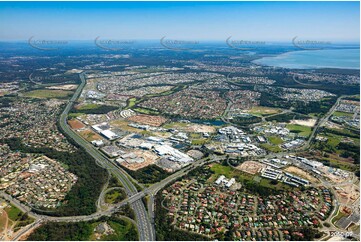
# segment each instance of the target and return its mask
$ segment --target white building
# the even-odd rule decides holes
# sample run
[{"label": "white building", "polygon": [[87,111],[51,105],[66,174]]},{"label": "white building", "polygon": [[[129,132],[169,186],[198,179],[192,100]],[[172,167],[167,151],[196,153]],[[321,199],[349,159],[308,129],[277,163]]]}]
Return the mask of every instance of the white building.
[{"label": "white building", "polygon": [[110,140],[113,140],[119,138],[119,135],[116,134],[110,130],[104,130],[99,133],[101,134],[105,137]]}]

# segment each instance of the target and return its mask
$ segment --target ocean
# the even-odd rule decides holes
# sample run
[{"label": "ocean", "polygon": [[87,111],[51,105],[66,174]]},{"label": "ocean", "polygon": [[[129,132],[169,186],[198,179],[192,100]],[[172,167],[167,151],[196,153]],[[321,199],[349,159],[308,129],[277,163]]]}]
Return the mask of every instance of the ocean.
[{"label": "ocean", "polygon": [[294,51],[285,53],[272,57],[264,57],[260,59],[254,60],[253,63],[261,65],[294,69],[310,69],[327,68],[350,69],[360,69],[360,49],[325,49],[321,50],[310,50]]}]

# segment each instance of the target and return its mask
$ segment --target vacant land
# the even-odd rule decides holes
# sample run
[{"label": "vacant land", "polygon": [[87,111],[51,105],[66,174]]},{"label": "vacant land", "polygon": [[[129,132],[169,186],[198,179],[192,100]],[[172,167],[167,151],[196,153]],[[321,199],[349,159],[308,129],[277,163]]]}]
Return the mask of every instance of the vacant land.
[{"label": "vacant land", "polygon": [[122,130],[130,132],[141,133],[143,130],[128,126],[128,125],[130,122],[126,120],[119,120],[121,119],[117,120],[110,121],[110,125],[111,125],[115,127],[120,128]]},{"label": "vacant land", "polygon": [[256,107],[252,107],[252,109],[247,112],[249,113],[256,116],[266,116],[276,114],[281,112],[281,110],[279,109],[267,107],[259,106],[254,106]]},{"label": "vacant land", "polygon": [[353,115],[353,113],[344,112],[338,111],[336,111],[332,114],[335,116],[343,116],[352,117]]},{"label": "vacant land", "polygon": [[45,99],[50,98],[58,98],[62,99],[70,97],[73,93],[72,91],[56,90],[34,90],[27,92],[23,93],[23,96],[33,98]]},{"label": "vacant land", "polygon": [[235,168],[242,171],[253,175],[259,172],[265,165],[259,162],[253,161],[246,161],[244,162]]},{"label": "vacant land", "polygon": [[3,234],[7,229],[8,223],[8,219],[7,215],[5,211],[1,209],[0,212],[0,234]]},{"label": "vacant land", "polygon": [[94,140],[97,140],[102,139],[101,136],[94,132],[94,131],[87,129],[88,130],[81,131],[79,132],[81,136],[85,138],[86,140],[90,142]]},{"label": "vacant land", "polygon": [[158,157],[157,155],[152,152],[148,151],[139,150],[135,150],[132,152],[138,156],[136,157],[142,158],[145,160],[141,163],[136,163],[138,162],[132,163],[123,162],[122,165],[131,170],[138,170],[140,169],[148,166],[155,163],[157,161]]},{"label": "vacant land", "polygon": [[284,170],[286,171],[301,177],[306,179],[313,183],[318,183],[318,179],[317,179],[308,173],[303,170],[299,168],[294,166],[289,166],[291,167],[288,167]]},{"label": "vacant land", "polygon": [[265,143],[264,144],[260,144],[261,147],[269,151],[274,152],[280,152],[282,151],[282,147],[281,149],[278,145],[274,145]]},{"label": "vacant land", "polygon": [[69,120],[68,123],[72,129],[81,129],[85,127],[85,125],[81,122],[79,120],[73,119],[71,120]]},{"label": "vacant land", "polygon": [[176,129],[181,131],[199,133],[213,133],[216,131],[216,127],[208,125],[198,124],[193,123],[177,122],[170,122],[172,123],[168,123],[163,126],[165,128],[172,129]]},{"label": "vacant land", "polygon": [[160,126],[167,121],[167,119],[161,116],[155,116],[151,115],[139,114],[140,115],[135,115],[128,118],[128,120],[134,122],[147,125],[159,127]]},{"label": "vacant land", "polygon": [[47,89],[56,90],[73,90],[77,88],[77,85],[69,84],[65,85],[61,85],[46,87]]},{"label": "vacant land", "polygon": [[307,120],[291,120],[290,122],[291,124],[295,124],[305,126],[311,127],[315,126],[315,125],[317,121],[317,119],[309,119]]},{"label": "vacant land", "polygon": [[34,220],[34,219],[29,217],[28,215],[22,212],[16,207],[12,205],[8,205],[4,210],[0,211],[0,231],[7,230],[5,231],[4,231],[6,237],[19,230],[20,228],[25,226],[35,221]]},{"label": "vacant land", "polygon": [[214,163],[209,165],[211,169],[215,174],[210,178],[210,182],[214,182],[220,175],[224,175],[228,178],[234,178],[239,182],[243,183],[243,185],[250,184],[255,184],[260,186],[266,189],[285,190],[287,190],[291,188],[290,186],[285,184],[281,182],[277,182],[276,184],[271,184],[272,180],[263,178],[257,175],[253,175],[234,168],[233,167],[221,165],[221,164]]},{"label": "vacant land", "polygon": [[15,221],[19,219],[23,214],[17,207],[10,205],[10,207],[7,207],[5,210],[7,213],[9,219],[13,221]]},{"label": "vacant land", "polygon": [[80,110],[96,109],[100,107],[102,105],[96,104],[80,104],[82,105],[77,105],[76,104],[75,109]]},{"label": "vacant land", "polygon": [[312,131],[311,127],[301,125],[297,124],[288,124],[286,127],[292,132],[304,137],[308,137],[311,133]]},{"label": "vacant land", "polygon": [[283,143],[282,137],[281,139],[279,136],[270,136],[267,138],[270,143],[274,145],[279,145]]}]

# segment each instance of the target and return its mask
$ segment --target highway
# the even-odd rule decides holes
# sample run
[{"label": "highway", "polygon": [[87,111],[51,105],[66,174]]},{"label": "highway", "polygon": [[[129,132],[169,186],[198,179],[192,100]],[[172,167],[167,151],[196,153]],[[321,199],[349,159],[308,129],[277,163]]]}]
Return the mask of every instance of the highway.
[{"label": "highway", "polygon": [[335,103],[331,108],[317,123],[317,124],[314,128],[308,140],[307,141],[307,146],[308,146],[314,137],[319,127],[320,127],[325,124],[326,120],[327,122],[328,120],[333,113],[340,102],[342,98],[346,97],[344,96],[340,96]]},{"label": "highway", "polygon": [[[81,83],[60,116],[60,126],[63,132],[70,136],[76,143],[87,151],[97,162],[100,165],[106,169],[116,177],[123,185],[129,197],[136,194],[137,190],[133,184],[129,179],[128,175],[111,161],[96,149],[88,142],[81,137],[68,126],[67,122],[67,118],[68,114],[77,98],[78,98],[86,83],[85,77],[83,73],[80,74]],[[142,201],[139,199],[131,203],[131,206],[134,211],[136,216],[136,220],[138,224],[139,238],[141,240],[155,240],[155,231],[154,227],[151,223],[146,211],[145,207]]]}]

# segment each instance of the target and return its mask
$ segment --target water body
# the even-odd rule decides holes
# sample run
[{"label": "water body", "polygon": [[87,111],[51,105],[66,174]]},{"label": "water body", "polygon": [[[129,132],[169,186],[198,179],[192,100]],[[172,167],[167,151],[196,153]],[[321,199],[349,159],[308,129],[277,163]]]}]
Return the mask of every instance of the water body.
[{"label": "water body", "polygon": [[271,57],[265,57],[252,61],[256,64],[268,66],[287,68],[294,69],[308,69],[327,68],[350,69],[360,69],[360,49],[325,49],[321,50],[314,50],[294,51],[281,54],[277,56]]}]

